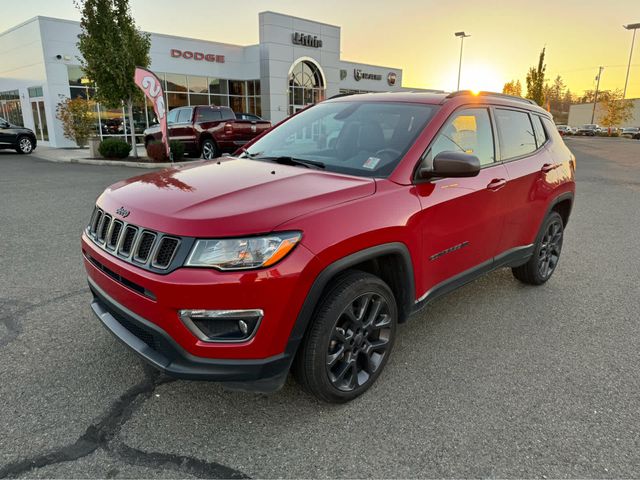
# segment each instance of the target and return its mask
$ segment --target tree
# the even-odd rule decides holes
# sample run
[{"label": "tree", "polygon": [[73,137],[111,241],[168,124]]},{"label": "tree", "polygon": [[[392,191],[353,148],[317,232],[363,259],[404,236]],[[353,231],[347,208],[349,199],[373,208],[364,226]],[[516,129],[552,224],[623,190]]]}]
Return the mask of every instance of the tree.
[{"label": "tree", "polygon": [[634,107],[632,101],[623,99],[623,91],[619,89],[607,92],[609,93],[603,97],[601,102],[602,108],[599,122],[604,126],[609,128],[616,127],[625,122],[629,121],[633,116],[633,109]]},{"label": "tree", "polygon": [[73,99],[67,98],[61,101],[57,106],[56,111],[56,116],[62,123],[64,136],[76,143],[78,147],[82,147],[86,146],[88,139],[92,133],[94,133],[96,128],[94,115],[95,111],[95,105],[90,101],[80,98]]},{"label": "tree", "polygon": [[522,86],[520,80],[512,80],[512,81],[505,83],[503,89],[503,93],[506,94],[522,97]]},{"label": "tree", "polygon": [[546,47],[541,51],[537,68],[532,66],[526,76],[527,90],[526,98],[533,100],[540,106],[544,105],[545,101],[544,93],[546,65],[544,62]]},{"label": "tree", "polygon": [[137,150],[135,146],[135,129],[133,117],[133,109],[134,101],[141,98],[141,94],[134,82],[135,66],[148,68],[150,61],[149,53],[150,45],[150,36],[139,31],[131,15],[128,0],[76,0],[76,6],[81,12],[81,34],[79,35],[78,48],[83,57],[80,61],[86,74],[96,85],[96,96],[98,101],[115,108],[126,102],[129,118],[131,137],[134,156],[137,157]]}]

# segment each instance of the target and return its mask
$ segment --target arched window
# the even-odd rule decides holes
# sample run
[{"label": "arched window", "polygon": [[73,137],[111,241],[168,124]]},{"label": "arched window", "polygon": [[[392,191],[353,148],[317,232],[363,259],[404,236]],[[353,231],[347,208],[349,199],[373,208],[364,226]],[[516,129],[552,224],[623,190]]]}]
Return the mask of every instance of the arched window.
[{"label": "arched window", "polygon": [[289,76],[289,114],[292,114],[304,107],[324,100],[325,96],[325,86],[322,73],[316,64],[308,60],[299,60],[293,67]]}]

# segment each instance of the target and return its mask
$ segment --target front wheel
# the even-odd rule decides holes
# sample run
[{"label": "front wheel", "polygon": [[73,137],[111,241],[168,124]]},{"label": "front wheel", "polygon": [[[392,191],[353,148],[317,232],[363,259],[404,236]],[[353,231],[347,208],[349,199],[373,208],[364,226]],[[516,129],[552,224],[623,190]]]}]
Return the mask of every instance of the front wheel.
[{"label": "front wheel", "polygon": [[398,315],[396,302],[392,292],[385,282],[373,275],[358,271],[351,271],[337,278],[330,289],[321,300],[294,364],[294,376],[304,389],[323,401],[335,403],[344,403],[364,393],[375,381],[382,371],[390,355],[395,336]]},{"label": "front wheel", "polygon": [[201,148],[202,154],[202,158],[208,160],[213,159],[218,157],[219,155],[217,147],[213,141],[209,139],[207,139],[202,142]]},{"label": "front wheel", "polygon": [[30,138],[26,136],[23,136],[18,139],[18,145],[16,149],[17,153],[24,154],[30,154],[33,150],[33,142]]},{"label": "front wheel", "polygon": [[561,216],[557,212],[553,211],[548,215],[543,224],[535,245],[534,253],[527,263],[518,267],[512,269],[513,275],[519,280],[524,283],[534,285],[540,285],[546,282],[552,276],[558,264],[562,247],[563,239],[563,221]]}]

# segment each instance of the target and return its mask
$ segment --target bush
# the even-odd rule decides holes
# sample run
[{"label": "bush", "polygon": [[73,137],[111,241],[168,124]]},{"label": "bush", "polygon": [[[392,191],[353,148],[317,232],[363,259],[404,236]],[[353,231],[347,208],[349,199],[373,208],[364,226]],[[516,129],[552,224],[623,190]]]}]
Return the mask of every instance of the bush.
[{"label": "bush", "polygon": [[109,138],[111,139],[106,139],[101,142],[98,149],[100,154],[104,157],[108,159],[124,159],[128,157],[131,150],[131,146],[125,141],[113,138]]},{"label": "bush", "polygon": [[[170,161],[167,157],[164,144],[160,141],[152,141],[148,143],[146,148],[148,157],[154,162],[159,163],[169,162]],[[185,151],[184,143],[175,140],[170,142],[170,150],[173,156],[173,161],[179,161],[183,159]]]},{"label": "bush", "polygon": [[95,103],[81,98],[72,99],[66,98],[57,105],[56,110],[56,116],[62,123],[64,136],[73,141],[81,148],[86,146],[90,135],[96,131],[95,124]]}]

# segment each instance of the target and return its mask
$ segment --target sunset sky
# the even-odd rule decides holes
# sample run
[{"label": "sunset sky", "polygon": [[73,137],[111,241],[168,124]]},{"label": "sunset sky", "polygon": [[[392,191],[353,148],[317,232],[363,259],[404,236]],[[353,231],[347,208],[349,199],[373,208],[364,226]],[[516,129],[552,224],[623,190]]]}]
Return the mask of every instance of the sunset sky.
[{"label": "sunset sky", "polygon": [[[473,36],[465,40],[461,88],[501,91],[503,84],[512,79],[520,79],[523,85],[527,69],[536,63],[541,49],[547,47],[547,76],[551,79],[560,74],[574,93],[594,88],[598,65],[605,66],[601,84],[602,89],[623,88],[632,36],[622,25],[640,22],[640,0],[537,0],[457,0],[384,0],[243,0],[239,2],[216,0],[131,0],[133,14],[140,28],[148,31],[244,45],[258,43],[258,12],[269,10],[342,26],[342,59],[400,68],[404,70],[404,86],[455,90],[460,42],[452,33],[462,29]],[[23,0],[19,2],[4,1],[0,23],[0,32],[36,15],[73,19],[80,19],[72,0]],[[640,32],[637,37],[627,97],[640,97]]]}]

